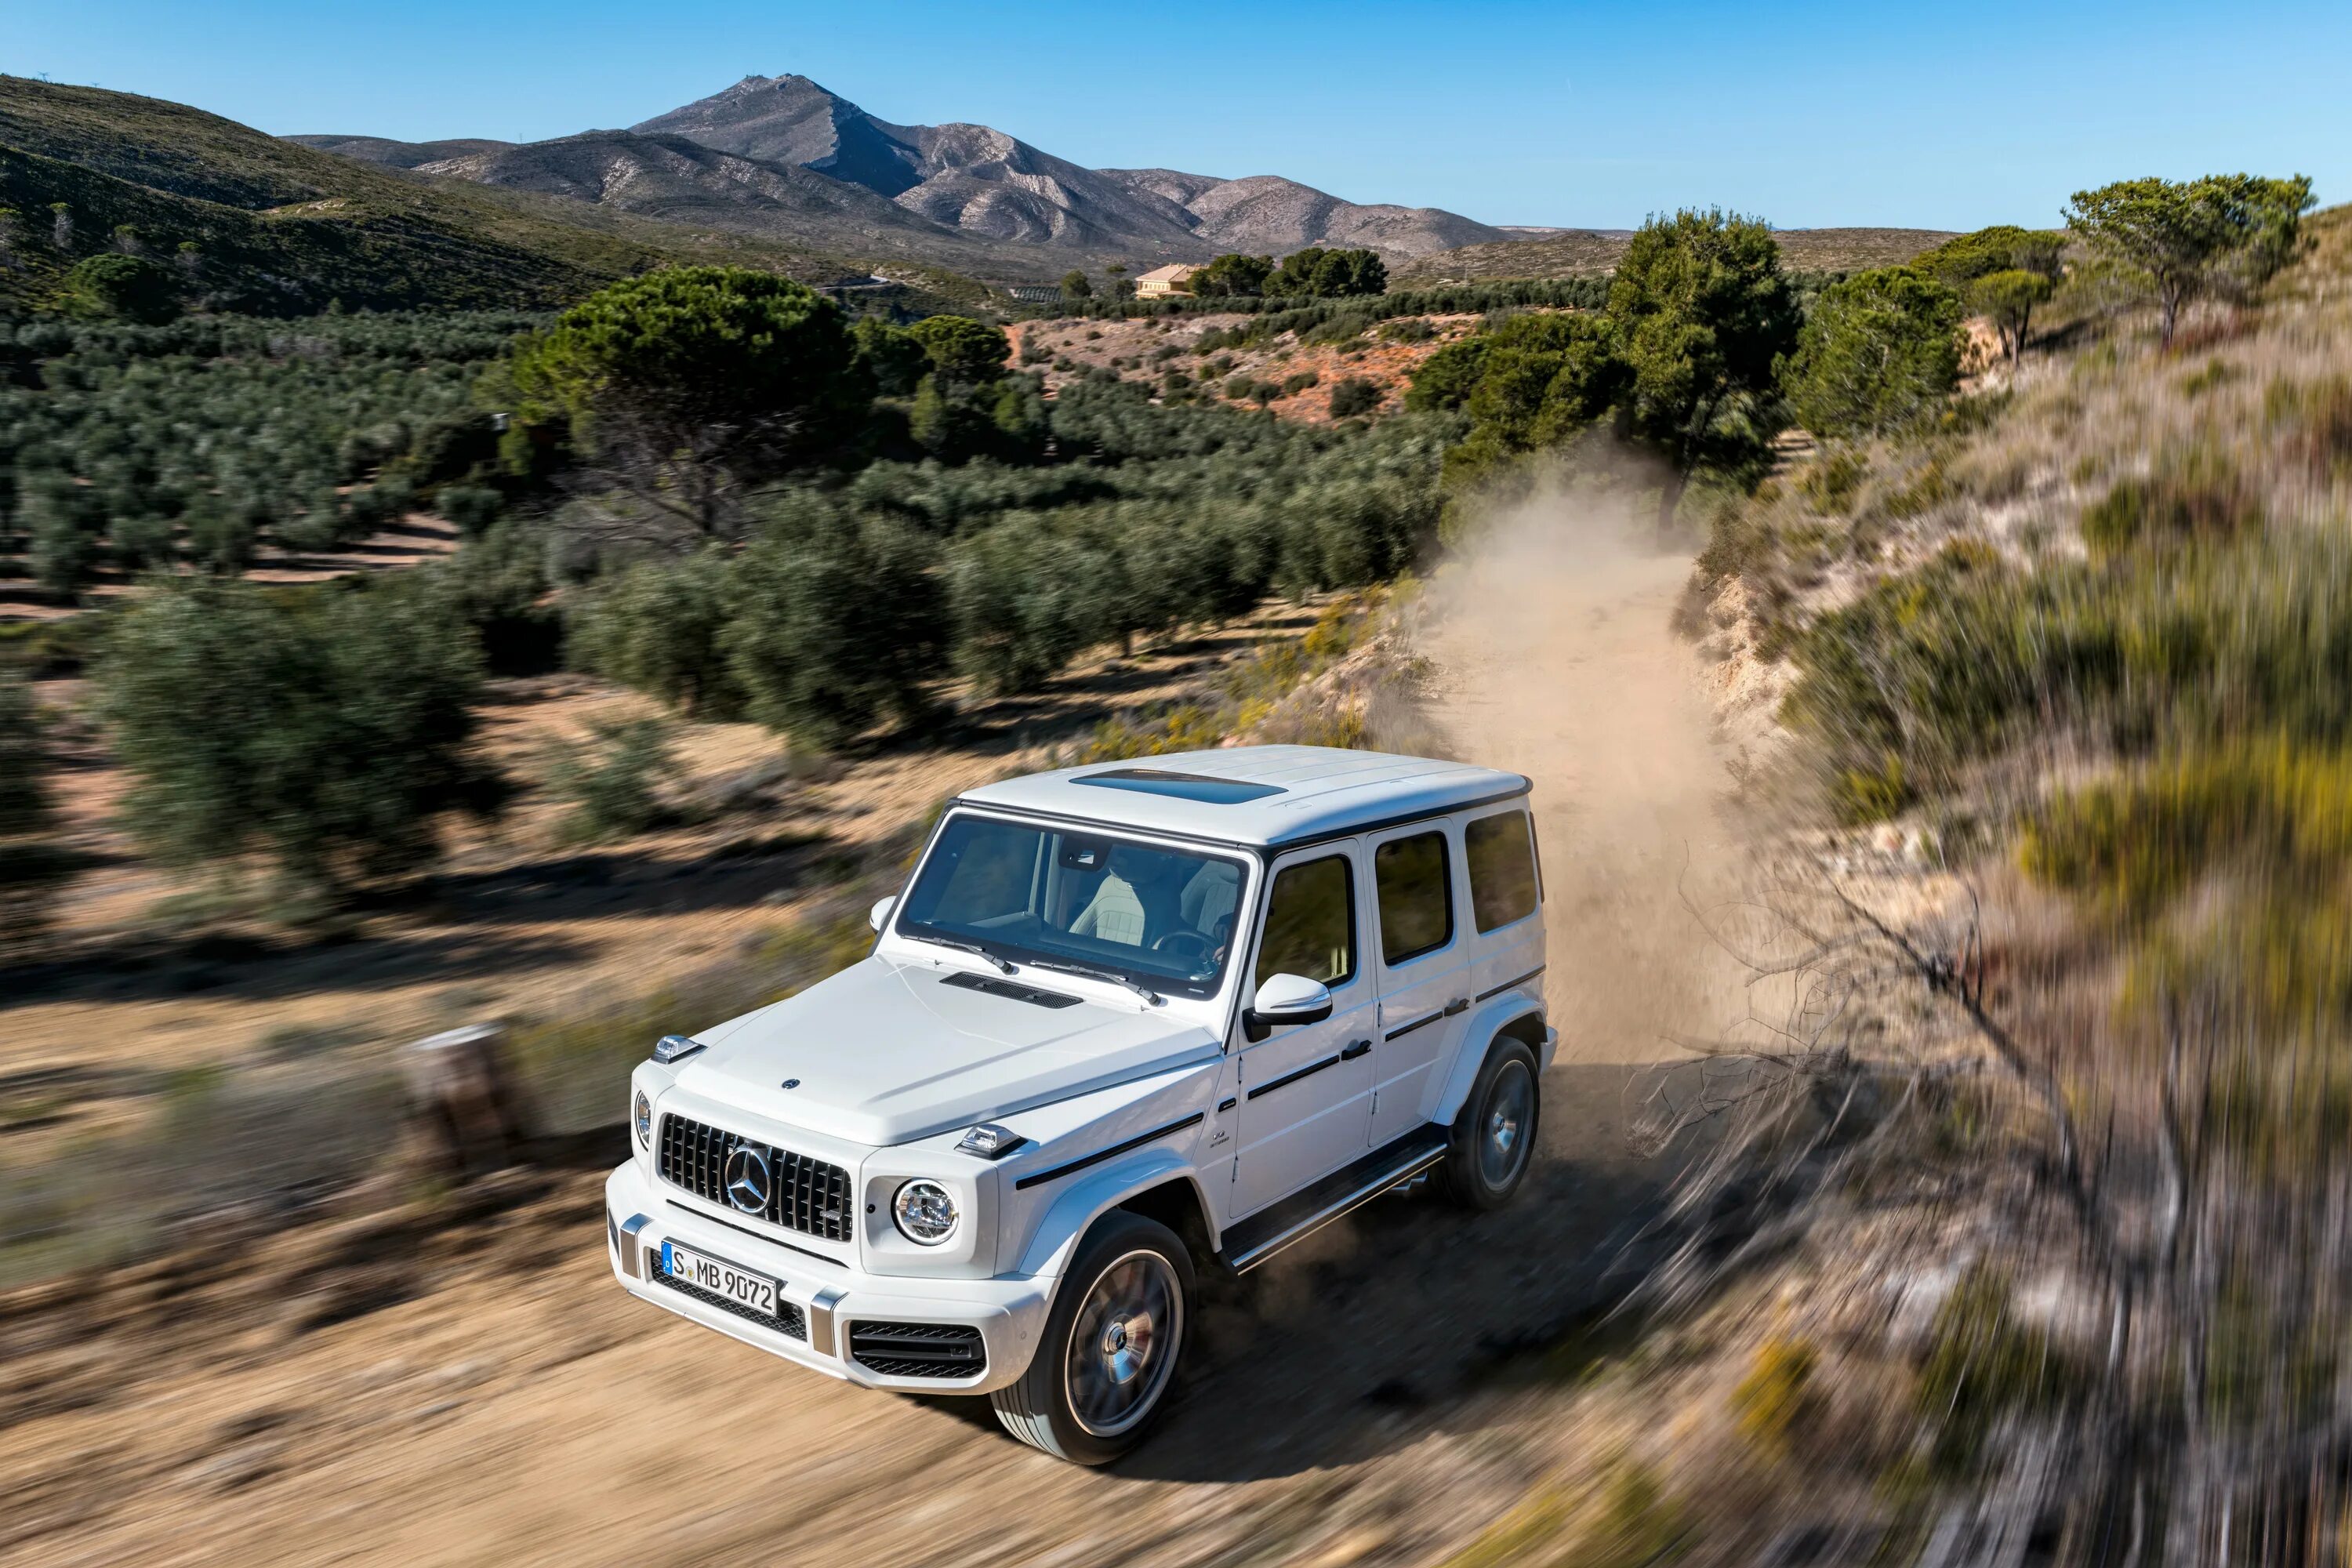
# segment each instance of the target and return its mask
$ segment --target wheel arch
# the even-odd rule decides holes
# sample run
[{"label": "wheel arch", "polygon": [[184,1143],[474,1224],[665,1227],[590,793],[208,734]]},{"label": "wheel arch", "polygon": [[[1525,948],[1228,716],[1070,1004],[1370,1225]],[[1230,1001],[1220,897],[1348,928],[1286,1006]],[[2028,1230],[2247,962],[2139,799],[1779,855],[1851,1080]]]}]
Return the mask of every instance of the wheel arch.
[{"label": "wheel arch", "polygon": [[1061,1274],[1088,1231],[1106,1213],[1126,1209],[1166,1225],[1186,1242],[1197,1266],[1213,1254],[1219,1236],[1198,1172],[1182,1156],[1163,1147],[1113,1164],[1076,1182],[1055,1200],[1030,1237],[1019,1261],[1022,1273]]},{"label": "wheel arch", "polygon": [[[1486,1059],[1498,1039],[1511,1038],[1526,1045],[1541,1068],[1549,1033],[1542,1005],[1523,995],[1502,998],[1473,1017],[1471,1026],[1464,1032],[1465,1046],[1454,1062],[1433,1120],[1440,1125],[1450,1124],[1461,1110]],[[1469,1047],[1471,1041],[1480,1042],[1475,1049]]]}]

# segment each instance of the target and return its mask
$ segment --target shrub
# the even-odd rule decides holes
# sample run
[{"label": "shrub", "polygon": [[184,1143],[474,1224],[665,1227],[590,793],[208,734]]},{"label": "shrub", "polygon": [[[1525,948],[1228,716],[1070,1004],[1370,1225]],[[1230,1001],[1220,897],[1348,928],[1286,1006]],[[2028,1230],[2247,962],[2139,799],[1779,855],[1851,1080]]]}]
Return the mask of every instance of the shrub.
[{"label": "shrub", "polygon": [[1286,396],[1292,395],[1318,384],[1319,375],[1312,370],[1294,373],[1284,379],[1281,384],[1281,395]]},{"label": "shrub", "polygon": [[1802,1341],[1776,1337],[1759,1348],[1750,1370],[1733,1393],[1731,1403],[1741,1433],[1773,1458],[1786,1457],[1794,1432],[1808,1405],[1811,1381],[1820,1361],[1815,1347]]},{"label": "shrub", "polygon": [[657,786],[677,770],[667,725],[657,719],[593,721],[588,744],[555,747],[548,761],[548,782],[552,790],[572,804],[562,828],[564,837],[574,841],[597,841],[637,834],[656,824],[664,816]]},{"label": "shrub", "polygon": [[919,711],[921,683],[933,672],[944,637],[940,593],[910,531],[888,523],[861,524],[828,509],[787,507],[772,513],[760,536],[735,563],[726,587],[728,622],[719,639],[748,716],[812,749],[835,748],[887,714],[908,719]]},{"label": "shrub", "polygon": [[1407,343],[1416,343],[1429,341],[1435,333],[1435,329],[1428,320],[1417,316],[1384,321],[1380,328],[1380,336],[1386,341]]},{"label": "shrub", "polygon": [[713,549],[679,561],[649,561],[635,565],[574,595],[567,605],[565,618],[571,661],[576,666],[646,692],[693,717],[721,720],[740,716],[744,697],[719,640],[732,616],[727,591],[728,562],[723,553]]},{"label": "shrub", "polygon": [[2264,510],[2257,489],[2242,478],[2233,460],[2215,447],[2203,445],[2165,452],[2151,476],[2121,479],[2083,515],[2081,525],[2084,539],[2095,556],[2108,559],[2135,545],[2225,540],[2262,525]]},{"label": "shrub", "polygon": [[1962,310],[1957,294],[1931,278],[1904,268],[1868,270],[1829,288],[1817,302],[1800,336],[1795,356],[1783,376],[1791,402],[1809,428],[1825,437],[1883,430],[1916,417],[1948,396],[1958,382]]},{"label": "shrub", "polygon": [[1384,394],[1379,384],[1366,378],[1349,377],[1336,384],[1329,394],[1328,409],[1333,418],[1346,418],[1374,412],[1384,400]]},{"label": "shrub", "polygon": [[241,584],[198,582],[167,584],[123,616],[111,636],[99,677],[102,710],[131,780],[126,816],[159,859],[181,867],[260,851],[298,884],[331,891],[361,878],[412,870],[436,853],[438,820],[450,810],[494,811],[502,799],[499,778],[472,747],[481,664],[472,634],[447,602],[419,582],[390,582],[273,598]]}]

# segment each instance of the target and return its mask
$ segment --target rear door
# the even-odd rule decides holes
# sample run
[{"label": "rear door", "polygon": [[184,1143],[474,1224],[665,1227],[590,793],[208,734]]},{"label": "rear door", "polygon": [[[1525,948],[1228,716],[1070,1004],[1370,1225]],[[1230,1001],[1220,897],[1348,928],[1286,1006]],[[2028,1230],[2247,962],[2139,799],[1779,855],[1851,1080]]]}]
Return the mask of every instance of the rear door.
[{"label": "rear door", "polygon": [[1380,1030],[1374,1045],[1374,1100],[1370,1143],[1375,1148],[1418,1129],[1430,1115],[1442,1067],[1452,1062],[1475,987],[1474,948],[1460,905],[1462,851],[1457,823],[1441,819],[1390,830],[1368,839],[1378,930],[1372,947],[1380,991]]},{"label": "rear door", "polygon": [[1243,976],[1244,1005],[1267,977],[1280,972],[1324,982],[1333,994],[1333,1015],[1324,1022],[1274,1028],[1261,1040],[1239,1037],[1238,1141],[1228,1218],[1237,1218],[1270,1204],[1360,1156],[1367,1148],[1378,994],[1364,957],[1359,846],[1352,841],[1292,852],[1276,860],[1266,879],[1253,968]]},{"label": "rear door", "polygon": [[1546,961],[1539,875],[1529,813],[1517,805],[1467,818],[1462,826],[1473,935],[1476,944],[1475,1003],[1522,988],[1540,998]]}]

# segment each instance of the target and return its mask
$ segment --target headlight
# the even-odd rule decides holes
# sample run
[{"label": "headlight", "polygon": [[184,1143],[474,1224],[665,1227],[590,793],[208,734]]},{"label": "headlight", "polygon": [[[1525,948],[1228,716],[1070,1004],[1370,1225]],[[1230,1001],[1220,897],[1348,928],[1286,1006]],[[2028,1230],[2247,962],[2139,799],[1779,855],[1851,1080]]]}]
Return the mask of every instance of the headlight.
[{"label": "headlight", "polygon": [[653,1120],[650,1100],[644,1090],[638,1089],[634,1096],[633,1117],[637,1138],[641,1145],[649,1149]]},{"label": "headlight", "polygon": [[921,1246],[938,1246],[952,1236],[959,1217],[954,1199],[944,1186],[934,1181],[919,1179],[906,1183],[898,1189],[892,1206],[898,1227],[908,1238]]}]

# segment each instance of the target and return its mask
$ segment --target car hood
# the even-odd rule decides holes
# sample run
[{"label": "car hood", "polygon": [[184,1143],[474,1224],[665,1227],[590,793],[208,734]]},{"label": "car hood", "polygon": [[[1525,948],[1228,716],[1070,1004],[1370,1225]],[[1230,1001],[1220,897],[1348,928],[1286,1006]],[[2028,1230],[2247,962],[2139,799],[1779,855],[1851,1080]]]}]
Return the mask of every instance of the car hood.
[{"label": "car hood", "polygon": [[[796,1126],[877,1147],[905,1142],[1216,1056],[1221,1045],[1212,1030],[1177,1018],[1087,1001],[1054,1007],[969,987],[974,977],[950,969],[873,956],[800,994],[698,1035],[708,1048],[682,1064],[678,1087]],[[1052,975],[1034,980],[1066,995]]]}]

